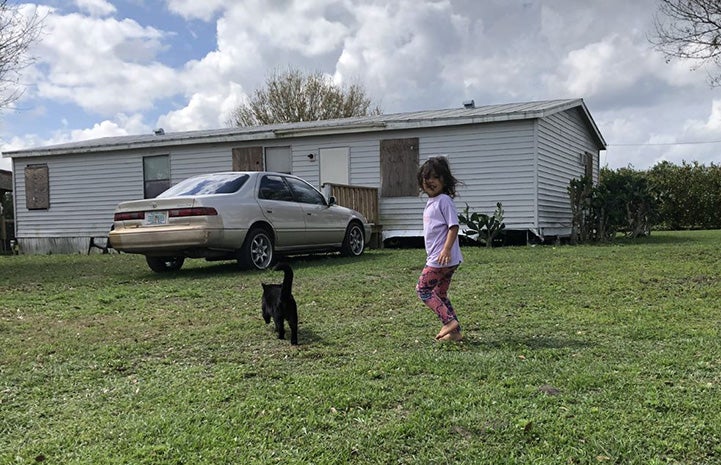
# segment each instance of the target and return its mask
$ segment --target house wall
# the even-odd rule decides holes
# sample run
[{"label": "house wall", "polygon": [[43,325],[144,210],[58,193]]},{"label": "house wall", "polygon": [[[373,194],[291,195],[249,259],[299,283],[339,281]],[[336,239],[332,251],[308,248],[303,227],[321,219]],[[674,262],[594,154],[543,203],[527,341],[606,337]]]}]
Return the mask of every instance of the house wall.
[{"label": "house wall", "polygon": [[[119,202],[143,198],[143,156],[170,154],[171,178],[172,183],[202,172],[230,170],[231,158],[228,149],[222,147],[198,146],[176,150],[112,151],[99,154],[91,154],[13,159],[15,176],[15,213],[17,229],[16,236],[22,253],[35,254],[60,253],[87,253],[90,249],[90,238],[105,238],[112,224],[114,208]],[[43,164],[48,165],[50,208],[46,210],[30,210],[26,209],[25,166]]]},{"label": "house wall", "polygon": [[585,169],[583,154],[587,152],[593,154],[593,177],[594,183],[598,181],[599,167],[599,155],[597,145],[592,139],[581,112],[578,108],[557,113],[537,121],[538,159],[537,163],[538,207],[538,234],[542,236],[570,236],[572,226],[572,216],[569,195],[567,189],[571,180],[580,178],[584,175]]},{"label": "house wall", "polygon": [[[357,134],[331,137],[317,137],[299,140],[293,143],[293,173],[317,186],[319,181],[318,161],[308,161],[307,153],[317,153],[320,148],[350,147],[350,184],[380,188],[380,140],[417,137],[419,141],[419,159],[421,163],[432,156],[443,154],[448,156],[454,174],[463,184],[459,187],[456,203],[461,212],[467,202],[471,210],[492,214],[498,201],[504,205],[507,229],[530,229],[535,227],[534,166],[533,123],[528,120],[478,125]],[[422,236],[422,214],[426,201],[425,196],[380,198],[380,219],[383,229],[383,239],[398,236]]]},{"label": "house wall", "polygon": [[[143,156],[170,154],[171,184],[200,173],[232,170],[232,148],[257,146],[272,147],[291,146],[293,172],[317,187],[320,179],[318,153],[323,148],[348,147],[350,155],[350,184],[380,188],[380,140],[417,137],[419,141],[419,159],[421,163],[431,156],[444,154],[448,156],[455,176],[461,181],[456,202],[460,213],[468,203],[471,211],[492,214],[498,201],[504,205],[506,229],[533,230],[549,230],[570,227],[570,210],[566,188],[570,179],[584,173],[578,154],[589,151],[597,155],[598,151],[583,125],[578,111],[555,114],[543,120],[520,120],[471,125],[305,137],[293,137],[232,143],[197,145],[169,148],[25,158],[14,158],[17,237],[23,253],[88,253],[90,238],[106,237],[112,222],[113,211],[119,202],[141,198],[143,194]],[[422,213],[426,200],[424,196],[380,198],[380,219],[383,229],[383,238],[422,235]],[[24,169],[27,164],[44,164],[48,165],[50,206],[49,210],[30,210],[26,208]]]}]

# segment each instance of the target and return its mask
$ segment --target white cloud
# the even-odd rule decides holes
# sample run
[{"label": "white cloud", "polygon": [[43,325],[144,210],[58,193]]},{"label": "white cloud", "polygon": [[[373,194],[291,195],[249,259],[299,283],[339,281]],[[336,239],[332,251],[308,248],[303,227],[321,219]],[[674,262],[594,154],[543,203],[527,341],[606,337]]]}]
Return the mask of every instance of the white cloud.
[{"label": "white cloud", "polygon": [[459,47],[462,43],[465,24],[454,16],[449,2],[421,3],[405,0],[393,3],[377,2],[354,5],[352,10],[357,25],[351,34],[345,39],[343,49],[337,62],[336,73],[345,81],[357,78],[364,83],[371,97],[382,96],[384,106],[390,107],[390,111],[397,111],[401,108],[425,109],[448,105],[450,99],[460,104],[463,96],[448,95],[458,92],[462,85],[462,75],[447,72],[453,65],[448,57],[459,58]]},{"label": "white cloud", "polygon": [[206,21],[210,21],[216,13],[223,10],[227,2],[223,0],[167,0],[167,6],[169,10],[181,16],[186,19],[200,19]]},{"label": "white cloud", "polygon": [[181,109],[169,112],[158,119],[158,126],[172,132],[205,129],[212,129],[224,127],[232,111],[241,101],[243,93],[240,87],[236,84],[230,84],[224,93],[215,92],[211,93],[197,93],[191,96],[188,105]]},{"label": "white cloud", "polygon": [[111,15],[117,11],[114,5],[109,2],[105,0],[75,0],[75,3],[80,10],[88,12],[92,16],[97,16],[99,17]]},{"label": "white cloud", "polygon": [[100,19],[75,14],[63,15],[53,13],[46,19],[46,37],[35,50],[39,58],[39,67],[35,72],[37,97],[73,103],[91,113],[102,115],[110,115],[120,111],[135,111],[152,108],[153,102],[179,93],[176,82],[174,70],[154,60],[163,47],[164,34],[157,29],[140,26],[135,20]]}]

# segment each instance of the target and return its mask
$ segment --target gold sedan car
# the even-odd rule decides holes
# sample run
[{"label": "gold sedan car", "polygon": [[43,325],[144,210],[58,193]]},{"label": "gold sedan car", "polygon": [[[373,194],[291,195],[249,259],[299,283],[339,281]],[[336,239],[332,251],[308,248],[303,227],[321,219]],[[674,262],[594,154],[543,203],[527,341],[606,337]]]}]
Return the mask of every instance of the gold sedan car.
[{"label": "gold sedan car", "polygon": [[120,203],[115,210],[113,228],[109,234],[110,245],[118,251],[145,255],[149,267],[156,272],[180,270],[186,258],[204,258],[209,261],[235,259],[242,267],[261,270],[268,268],[274,261],[276,253],[284,255],[336,250],[347,256],[360,256],[363,252],[371,228],[365,217],[357,211],[336,205],[333,197],[327,200],[320,192],[304,180],[292,175],[270,172],[225,172],[196,176],[182,181],[154,198]]}]

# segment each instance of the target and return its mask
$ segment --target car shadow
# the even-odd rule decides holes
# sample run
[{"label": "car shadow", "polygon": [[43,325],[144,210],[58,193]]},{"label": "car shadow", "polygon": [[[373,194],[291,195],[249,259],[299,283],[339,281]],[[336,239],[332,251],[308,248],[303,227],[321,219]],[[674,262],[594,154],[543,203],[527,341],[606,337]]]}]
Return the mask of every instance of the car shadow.
[{"label": "car shadow", "polygon": [[[160,280],[180,278],[208,278],[226,275],[245,275],[250,276],[259,275],[273,271],[273,267],[263,270],[253,270],[243,269],[234,261],[225,261],[209,262],[201,260],[194,260],[198,264],[190,267],[187,265],[193,261],[186,259],[186,265],[178,271],[155,273],[148,269],[148,275]],[[294,270],[322,267],[333,265],[354,264],[377,260],[381,255],[376,253],[372,254],[364,254],[358,257],[345,257],[335,253],[319,253],[317,254],[291,255],[280,255],[275,261],[276,263],[283,262],[289,263]]]}]

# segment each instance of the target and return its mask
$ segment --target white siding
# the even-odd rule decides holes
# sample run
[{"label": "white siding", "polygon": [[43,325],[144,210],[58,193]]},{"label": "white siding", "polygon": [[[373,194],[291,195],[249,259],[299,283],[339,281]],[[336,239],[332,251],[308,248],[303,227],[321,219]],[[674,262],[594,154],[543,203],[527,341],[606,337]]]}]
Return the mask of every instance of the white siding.
[{"label": "white siding", "polygon": [[[577,107],[539,119],[525,119],[452,126],[441,126],[305,137],[293,136],[237,142],[224,142],[130,151],[114,150],[89,154],[70,154],[14,158],[17,238],[23,243],[33,245],[38,253],[74,248],[82,253],[90,237],[104,237],[112,222],[113,211],[118,202],[143,198],[142,158],[147,155],[170,155],[171,184],[200,173],[232,170],[232,148],[257,146],[270,147],[291,146],[292,172],[320,188],[318,154],[321,149],[348,147],[350,159],[350,184],[380,188],[380,143],[381,139],[418,138],[420,163],[431,156],[443,154],[449,157],[453,173],[461,181],[456,202],[460,213],[468,203],[471,211],[492,214],[498,201],[504,206],[506,229],[530,230],[546,234],[570,234],[570,210],[567,187],[571,179],[580,177],[585,170],[579,155],[587,151],[594,155],[594,181],[598,175],[598,141],[594,140],[581,110]],[[424,196],[380,198],[380,219],[384,237],[422,235],[422,211],[426,200]],[[28,163],[48,165],[50,209],[30,211],[26,209],[24,170]]]},{"label": "white siding", "polygon": [[[222,147],[196,146],[191,148],[175,148],[171,151],[106,152],[100,155],[71,155],[60,157],[42,157],[15,161],[16,185],[15,191],[17,236],[24,253],[52,253],[87,252],[91,237],[106,237],[112,224],[114,209],[119,202],[143,198],[143,156],[170,154],[171,184],[193,175],[213,171],[226,171],[231,169],[230,149]],[[50,208],[46,210],[26,210],[24,169],[27,164],[48,164]]]},{"label": "white siding", "polygon": [[48,164],[50,209],[44,210],[26,210],[26,199],[24,169],[27,165],[26,160],[16,161],[14,165],[16,184],[15,196],[16,206],[15,210],[18,239],[33,237],[52,237],[103,236],[107,234],[112,223],[112,215],[115,205],[121,200],[137,198],[138,192],[143,193],[142,159],[131,154],[117,153],[101,157],[90,155],[75,155],[64,157],[32,158],[31,164]]},{"label": "white siding", "polygon": [[[505,211],[505,221],[507,229],[526,229],[534,227],[533,150],[533,125],[528,121],[513,122],[443,128],[401,133],[397,137],[419,137],[420,163],[435,155],[447,155],[454,176],[462,182],[457,191],[455,202],[460,214],[468,203],[471,212],[493,214],[497,202],[501,202]],[[422,213],[426,196],[415,198],[381,199],[381,217],[384,238],[400,235],[422,235]]]},{"label": "white siding", "polygon": [[594,161],[594,183],[598,178],[598,149],[583,121],[581,112],[575,108],[538,120],[538,212],[540,233],[550,235],[569,235],[571,231],[571,213],[569,196],[567,191],[570,181],[582,177],[585,171],[582,155],[586,152],[592,153]]}]

